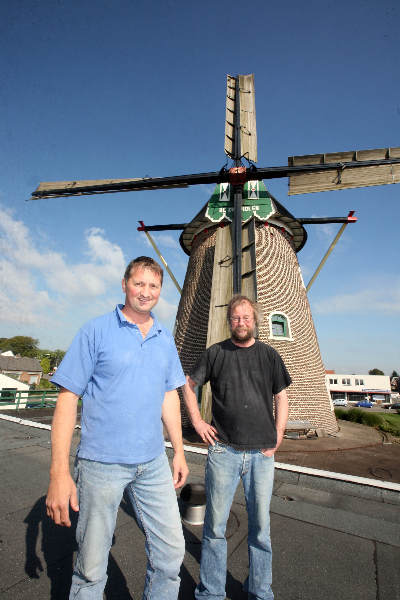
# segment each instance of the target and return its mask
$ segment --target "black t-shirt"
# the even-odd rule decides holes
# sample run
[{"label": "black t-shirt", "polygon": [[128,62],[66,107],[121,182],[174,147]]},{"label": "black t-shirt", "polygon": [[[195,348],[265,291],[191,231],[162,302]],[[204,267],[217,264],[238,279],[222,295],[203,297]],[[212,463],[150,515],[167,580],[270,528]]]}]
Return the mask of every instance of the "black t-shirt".
[{"label": "black t-shirt", "polygon": [[238,449],[254,449],[275,447],[276,443],[276,431],[273,413],[273,395],[278,393],[291,384],[291,378],[279,354],[271,347],[257,340],[250,347],[239,347],[229,339],[211,346],[201,356],[190,375],[199,386],[210,380],[212,392],[212,424],[217,429],[219,440]]}]

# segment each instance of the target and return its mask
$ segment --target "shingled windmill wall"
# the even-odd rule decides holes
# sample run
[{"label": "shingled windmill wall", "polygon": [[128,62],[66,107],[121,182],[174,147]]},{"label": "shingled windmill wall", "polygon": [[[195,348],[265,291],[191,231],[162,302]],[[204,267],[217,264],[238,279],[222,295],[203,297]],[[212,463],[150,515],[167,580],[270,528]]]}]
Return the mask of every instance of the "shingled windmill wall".
[{"label": "shingled windmill wall", "polygon": [[[288,390],[290,409],[289,418],[293,420],[298,419],[310,421],[315,428],[322,428],[331,433],[337,431],[336,419],[331,409],[330,399],[325,383],[325,372],[309,305],[296,254],[289,236],[286,232],[277,227],[258,222],[256,228],[257,298],[263,309],[264,319],[259,329],[259,339],[273,346],[281,355],[291,375],[293,382]],[[216,228],[211,228],[197,236],[193,243],[176,322],[176,343],[185,374],[189,372],[206,346],[208,321],[209,315]],[[291,340],[271,339],[269,320],[269,315],[276,312],[284,313],[289,319],[290,325]],[[182,406],[182,419],[184,427],[190,423]]]},{"label": "shingled windmill wall", "polygon": [[[193,242],[176,319],[175,332],[175,342],[185,374],[189,373],[199,357],[206,347],[212,280],[216,231],[215,227],[198,235]],[[181,397],[182,427],[191,425]]]},{"label": "shingled windmill wall", "polygon": [[[275,348],[282,357],[291,375],[293,382],[288,389],[290,409],[289,418],[293,420],[309,420],[315,428],[321,428],[330,433],[336,432],[338,429],[325,382],[325,373],[308,300],[296,254],[287,233],[278,228],[258,223],[256,229],[257,298],[263,310],[264,319],[259,331],[259,339]],[[270,325],[268,315],[281,312],[289,317],[291,340],[271,339]]]}]

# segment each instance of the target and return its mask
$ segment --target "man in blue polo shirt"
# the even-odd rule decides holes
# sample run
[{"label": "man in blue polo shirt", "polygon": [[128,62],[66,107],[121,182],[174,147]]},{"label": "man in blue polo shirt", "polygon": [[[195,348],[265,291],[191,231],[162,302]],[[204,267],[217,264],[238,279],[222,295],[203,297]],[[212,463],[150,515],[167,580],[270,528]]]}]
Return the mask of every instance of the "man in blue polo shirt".
[{"label": "man in blue polo shirt", "polygon": [[[60,389],[52,427],[52,457],[49,488],[46,503],[48,515],[59,525],[70,527],[69,507],[79,513],[77,532],[78,551],[69,599],[101,600],[107,578],[107,564],[119,506],[124,490],[130,499],[138,521],[146,536],[146,549],[148,561],[143,598],[147,600],[176,600],[179,589],[179,572],[184,553],[184,543],[175,491],[185,483],[188,472],[183,450],[179,401],[176,389],[186,382],[171,334],[161,326],[151,311],[159,299],[163,275],[161,267],[152,258],[140,257],[128,264],[122,283],[126,304],[117,306],[113,312],[92,320],[78,332],[52,380]],[[69,454],[76,418],[78,399],[82,396],[81,439],[77,454],[74,482],[69,471]],[[162,423],[166,429],[174,450],[172,478],[164,447]]]}]

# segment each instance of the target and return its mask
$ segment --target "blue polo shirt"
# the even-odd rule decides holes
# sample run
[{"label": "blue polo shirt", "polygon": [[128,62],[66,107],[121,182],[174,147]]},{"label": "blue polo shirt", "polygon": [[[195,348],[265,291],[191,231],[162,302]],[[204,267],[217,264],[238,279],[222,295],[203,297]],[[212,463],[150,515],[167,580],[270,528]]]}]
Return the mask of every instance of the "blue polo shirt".
[{"label": "blue polo shirt", "polygon": [[139,463],[151,460],[160,454],[164,447],[161,412],[165,392],[173,390],[186,382],[172,335],[159,323],[153,314],[154,324],[144,340],[138,326],[127,321],[121,310],[124,305],[118,305],[114,311],[90,321],[80,329],[51,381],[82,397],[81,440],[77,453],[80,457],[107,463]]}]

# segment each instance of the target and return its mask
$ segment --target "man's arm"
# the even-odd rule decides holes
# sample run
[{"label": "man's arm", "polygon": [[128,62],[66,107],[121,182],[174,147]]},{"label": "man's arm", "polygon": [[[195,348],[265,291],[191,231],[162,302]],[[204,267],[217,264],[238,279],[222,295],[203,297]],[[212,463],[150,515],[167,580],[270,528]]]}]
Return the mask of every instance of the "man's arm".
[{"label": "man's arm", "polygon": [[282,391],[274,395],[275,409],[275,421],[277,433],[277,442],[275,447],[273,448],[263,450],[263,454],[266,456],[272,456],[276,452],[282,441],[284,434],[287,422],[288,416],[288,399],[286,389],[283,389]]},{"label": "man's arm", "polygon": [[75,511],[79,510],[76,487],[70,473],[69,462],[69,457],[73,432],[76,422],[78,396],[65,388],[61,388],[58,398],[52,424],[51,440],[52,444],[52,455],[50,471],[50,482],[46,499],[47,515],[51,517],[56,524],[71,527],[71,522],[69,516],[69,505]]},{"label": "man's arm", "polygon": [[162,409],[162,420],[167,431],[170,440],[174,450],[174,456],[172,464],[173,468],[173,480],[175,489],[182,487],[186,481],[189,471],[185,459],[183,447],[181,422],[180,405],[179,397],[176,389],[165,393]]},{"label": "man's arm", "polygon": [[183,394],[186,407],[193,426],[198,434],[202,439],[206,443],[213,445],[218,439],[217,431],[214,427],[203,420],[199,411],[197,398],[194,389],[197,384],[188,375],[186,378],[186,383],[183,389]]}]

